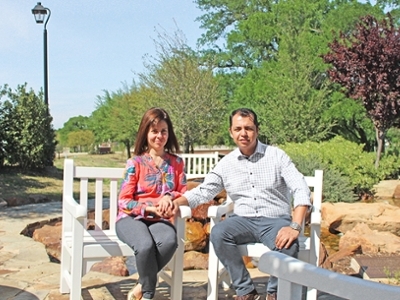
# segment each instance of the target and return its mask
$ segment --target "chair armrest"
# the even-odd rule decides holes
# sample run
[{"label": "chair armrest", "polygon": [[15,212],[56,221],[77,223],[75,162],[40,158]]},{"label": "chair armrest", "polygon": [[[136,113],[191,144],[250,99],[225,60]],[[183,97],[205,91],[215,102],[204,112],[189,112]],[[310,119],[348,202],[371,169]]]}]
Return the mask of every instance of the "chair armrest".
[{"label": "chair armrest", "polygon": [[180,212],[179,218],[188,219],[186,218],[191,218],[191,208],[188,206],[179,206]]},{"label": "chair armrest", "polygon": [[64,196],[63,201],[63,210],[64,210],[68,211],[73,218],[78,219],[82,218],[86,218],[87,214],[87,208],[77,203],[73,197],[69,196]]},{"label": "chair armrest", "polygon": [[208,217],[213,218],[219,218],[223,215],[233,211],[234,207],[234,203],[231,200],[227,200],[222,204],[218,206],[210,206],[208,209]]}]

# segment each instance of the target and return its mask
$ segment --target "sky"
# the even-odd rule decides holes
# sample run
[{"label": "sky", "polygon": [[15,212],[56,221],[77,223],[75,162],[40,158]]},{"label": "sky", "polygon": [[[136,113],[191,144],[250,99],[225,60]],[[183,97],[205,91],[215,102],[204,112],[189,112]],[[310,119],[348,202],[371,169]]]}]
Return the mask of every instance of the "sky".
[{"label": "sky", "polygon": [[[116,92],[126,84],[130,85],[138,77],[134,74],[146,71],[143,64],[145,55],[155,55],[156,51],[154,41],[157,37],[157,32],[166,32],[171,35],[178,30],[182,31],[189,45],[195,49],[197,40],[204,31],[200,28],[200,23],[194,20],[202,13],[191,0],[118,0],[114,1],[96,0],[45,0],[40,3],[51,10],[51,15],[47,25],[49,107],[55,129],[60,129],[72,116],[89,116],[96,108],[97,96],[103,96],[105,91]],[[36,23],[31,11],[38,1],[16,0],[0,0],[0,86],[7,84],[14,90],[21,84],[25,83],[38,94],[44,83],[44,50],[43,39],[44,25]]]}]

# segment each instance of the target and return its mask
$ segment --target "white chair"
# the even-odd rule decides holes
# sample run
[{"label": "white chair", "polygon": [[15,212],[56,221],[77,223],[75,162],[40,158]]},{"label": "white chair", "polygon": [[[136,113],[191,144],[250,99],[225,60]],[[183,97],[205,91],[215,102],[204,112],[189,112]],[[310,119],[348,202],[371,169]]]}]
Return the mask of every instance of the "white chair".
[{"label": "white chair", "polygon": [[[134,256],[133,249],[118,239],[115,230],[115,223],[117,214],[118,184],[124,173],[124,168],[87,167],[75,166],[72,159],[66,159],[64,163],[62,223],[60,293],[70,293],[70,300],[81,300],[81,286],[82,276],[88,272],[93,264],[111,256]],[[182,295],[183,262],[185,231],[185,219],[191,217],[191,209],[187,206],[180,206],[180,215],[175,224],[178,237],[178,249],[168,265],[170,272],[160,271],[158,275],[166,281],[171,287],[171,300],[181,300]],[[94,203],[95,219],[95,225],[93,230],[87,230],[88,219],[87,215],[89,208],[88,196],[91,183],[94,185],[95,195]],[[75,200],[73,192],[74,181],[79,181],[80,186],[79,201]],[[110,211],[108,220],[103,220],[103,210],[107,204]],[[110,195],[109,199],[103,198],[103,191],[106,187]],[[109,229],[102,229],[103,221],[108,221]]]},{"label": "white chair", "polygon": [[[299,255],[299,259],[318,267],[319,256],[320,238],[321,210],[323,181],[323,170],[316,170],[314,176],[305,176],[308,187],[313,188],[313,205],[311,213],[310,230],[309,236],[304,236],[304,221],[303,224],[303,230],[299,237],[299,244],[300,248]],[[207,300],[218,300],[218,287],[221,283],[224,288],[228,288],[231,282],[229,274],[217,257],[212,244],[210,241],[209,248],[208,288],[207,295]],[[211,206],[208,210],[208,216],[210,219],[210,231],[220,221],[222,216],[227,216],[233,212],[234,204],[229,197],[226,202],[219,206]],[[258,260],[262,254],[271,250],[261,243],[253,243],[238,246],[243,256],[251,257]],[[315,300],[317,296],[317,290],[309,288],[307,292],[307,300]]]}]

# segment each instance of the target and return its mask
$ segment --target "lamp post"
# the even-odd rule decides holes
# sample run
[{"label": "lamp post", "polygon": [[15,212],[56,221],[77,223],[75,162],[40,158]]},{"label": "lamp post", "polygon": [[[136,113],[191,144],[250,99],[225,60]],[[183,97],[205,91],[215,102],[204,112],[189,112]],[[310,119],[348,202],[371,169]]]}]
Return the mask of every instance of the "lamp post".
[{"label": "lamp post", "polygon": [[49,20],[51,13],[50,9],[47,8],[42,6],[40,1],[38,2],[36,6],[32,9],[32,12],[35,18],[36,23],[39,24],[43,24],[44,22],[44,31],[43,35],[44,45],[44,98],[45,104],[47,108],[47,110],[49,105],[48,94],[48,71],[47,38],[47,31],[46,27],[47,23]]}]

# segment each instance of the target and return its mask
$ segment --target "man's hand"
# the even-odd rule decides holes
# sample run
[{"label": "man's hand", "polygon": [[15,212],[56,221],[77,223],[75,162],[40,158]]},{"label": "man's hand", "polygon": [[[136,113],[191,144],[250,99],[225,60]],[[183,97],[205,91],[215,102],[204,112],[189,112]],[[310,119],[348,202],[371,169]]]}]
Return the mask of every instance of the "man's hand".
[{"label": "man's hand", "polygon": [[289,227],[284,227],[280,229],[277,235],[275,242],[276,246],[280,249],[285,248],[289,248],[293,242],[297,239],[300,233],[300,232],[288,226]]},{"label": "man's hand", "polygon": [[173,216],[174,216],[173,209],[174,211],[174,206],[171,195],[164,195],[160,200],[156,206],[157,208],[157,214],[164,218],[169,218]]}]

